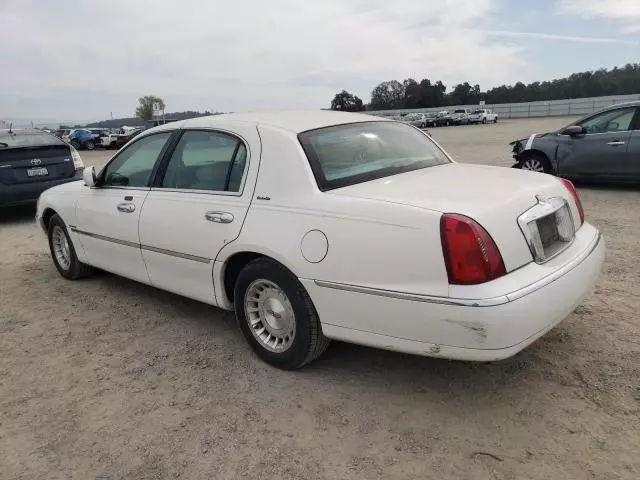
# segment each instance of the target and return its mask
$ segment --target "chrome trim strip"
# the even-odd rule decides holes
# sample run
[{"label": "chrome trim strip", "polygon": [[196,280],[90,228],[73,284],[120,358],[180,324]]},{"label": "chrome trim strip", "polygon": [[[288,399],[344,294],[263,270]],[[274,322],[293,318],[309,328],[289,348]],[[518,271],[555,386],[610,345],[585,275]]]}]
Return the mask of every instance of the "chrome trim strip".
[{"label": "chrome trim strip", "polygon": [[125,246],[127,246],[175,257],[195,261],[201,263],[210,263],[212,260],[208,258],[182,253],[150,246],[127,241],[79,230],[73,226],[69,226],[70,230],[78,234],[105,241]]},{"label": "chrome trim strip", "polygon": [[243,195],[242,191],[238,192],[227,191],[207,190],[196,189],[178,188],[152,187],[151,190],[153,192],[174,192],[190,194],[213,195],[217,195],[231,197],[240,197]]},{"label": "chrome trim strip", "polygon": [[447,305],[475,307],[486,307],[500,305],[510,302],[506,295],[492,298],[478,299],[463,299],[415,294],[357,286],[347,284],[318,280],[314,280],[315,284],[320,287],[353,292],[380,296],[397,299]]},{"label": "chrome trim strip", "polygon": [[538,290],[554,282],[575,268],[590,256],[599,245],[603,237],[599,231],[597,237],[589,247],[583,251],[580,255],[551,274],[521,289],[496,297],[477,299],[452,298],[414,294],[373,288],[319,280],[313,281],[317,286],[339,290],[380,296],[397,299],[455,306],[478,307],[489,307],[501,305],[517,300]]},{"label": "chrome trim strip", "polygon": [[101,235],[92,233],[77,229],[76,227],[70,227],[70,230],[75,233],[97,239],[130,247],[135,248],[140,248],[140,245],[137,243],[118,239],[111,237]]},{"label": "chrome trim strip", "polygon": [[148,251],[166,255],[175,257],[194,261],[202,263],[210,263],[212,260],[208,258],[187,254],[159,248],[146,245],[141,245],[140,248]]}]

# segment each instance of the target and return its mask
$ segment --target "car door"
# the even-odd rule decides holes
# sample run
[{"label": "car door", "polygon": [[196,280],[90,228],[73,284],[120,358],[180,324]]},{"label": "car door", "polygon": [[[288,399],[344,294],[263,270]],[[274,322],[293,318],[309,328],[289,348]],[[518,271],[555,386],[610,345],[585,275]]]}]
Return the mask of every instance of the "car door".
[{"label": "car door", "polygon": [[627,162],[625,170],[621,176],[620,180],[631,181],[640,181],[640,112],[635,118],[631,133],[629,138],[629,142],[627,150]]},{"label": "car door", "polygon": [[229,125],[226,130],[206,129],[188,129],[183,131],[173,150],[164,160],[153,187],[146,198],[140,219],[140,244],[151,282],[154,286],[213,305],[217,305],[213,277],[214,261],[221,248],[238,237],[252,198],[260,155],[260,140],[255,125]]},{"label": "car door", "polygon": [[71,228],[78,234],[88,262],[94,266],[142,282],[149,283],[149,279],[139,245],[138,225],[141,209],[148,193],[153,170],[168,144],[173,132],[163,132],[143,137],[118,153],[106,166],[99,176],[97,187],[85,187],[77,201],[75,225]]},{"label": "car door", "polygon": [[578,177],[590,177],[611,178],[621,175],[627,167],[628,159],[627,154],[631,131],[637,108],[633,107],[626,107],[602,112],[575,124],[583,127],[585,133],[573,136],[558,134],[558,144],[557,157],[559,174]]}]

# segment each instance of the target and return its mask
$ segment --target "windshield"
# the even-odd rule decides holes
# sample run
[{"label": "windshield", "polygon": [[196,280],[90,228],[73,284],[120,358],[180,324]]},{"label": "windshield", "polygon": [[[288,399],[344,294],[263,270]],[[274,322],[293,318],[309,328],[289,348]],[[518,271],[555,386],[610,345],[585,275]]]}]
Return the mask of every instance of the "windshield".
[{"label": "windshield", "polygon": [[10,148],[31,147],[51,145],[64,145],[64,143],[56,137],[45,132],[25,132],[15,131],[11,133],[6,132],[0,132],[0,149],[5,148]]},{"label": "windshield", "polygon": [[309,160],[320,190],[328,190],[442,164],[451,163],[444,153],[424,134],[410,126],[393,122],[365,122],[323,128],[301,133],[298,137]]}]

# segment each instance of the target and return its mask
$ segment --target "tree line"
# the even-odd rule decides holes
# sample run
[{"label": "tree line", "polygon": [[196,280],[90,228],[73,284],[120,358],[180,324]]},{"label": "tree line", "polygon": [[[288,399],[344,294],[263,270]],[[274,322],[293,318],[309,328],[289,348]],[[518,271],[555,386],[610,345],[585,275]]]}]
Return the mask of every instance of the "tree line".
[{"label": "tree line", "polygon": [[542,101],[640,93],[640,64],[636,63],[610,69],[605,69],[576,73],[564,78],[526,84],[519,82],[513,85],[502,85],[483,92],[478,84],[473,85],[468,82],[457,84],[449,92],[441,80],[433,82],[427,78],[417,81],[411,78],[402,82],[395,80],[382,82],[372,90],[370,103],[366,104],[358,97],[345,90],[335,94],[330,106],[331,110],[352,111],[404,109],[439,107],[454,105],[468,105],[477,104],[483,100],[488,104]]}]

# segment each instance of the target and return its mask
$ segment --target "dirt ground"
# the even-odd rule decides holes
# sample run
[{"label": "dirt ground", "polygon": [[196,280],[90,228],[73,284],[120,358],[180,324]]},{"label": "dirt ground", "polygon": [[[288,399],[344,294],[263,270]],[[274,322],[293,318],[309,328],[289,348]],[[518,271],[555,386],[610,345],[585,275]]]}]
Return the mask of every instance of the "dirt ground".
[{"label": "dirt ground", "polygon": [[[410,356],[334,342],[322,358],[299,372],[283,372],[263,364],[249,349],[229,313],[105,273],[83,281],[69,282],[58,276],[33,217],[33,209],[0,211],[0,478],[5,479],[303,479],[640,479],[640,191],[632,189],[584,186],[580,189],[588,220],[600,228],[607,241],[607,259],[594,294],[558,327],[513,359],[489,364],[473,364]],[[505,120],[497,124],[433,129],[433,135],[460,161],[511,166],[508,141],[566,124],[568,119]],[[102,165],[111,152],[82,153],[86,164]]]}]

